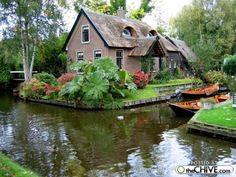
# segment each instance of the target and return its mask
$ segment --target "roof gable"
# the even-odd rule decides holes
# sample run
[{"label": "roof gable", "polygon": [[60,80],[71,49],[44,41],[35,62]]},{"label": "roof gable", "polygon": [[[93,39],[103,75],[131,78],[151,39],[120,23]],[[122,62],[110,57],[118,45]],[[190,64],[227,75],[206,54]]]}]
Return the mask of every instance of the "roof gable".
[{"label": "roof gable", "polygon": [[167,39],[177,47],[178,47],[179,50],[186,59],[190,61],[194,61],[196,58],[195,54],[193,52],[187,45],[184,41],[169,37],[166,37]]},{"label": "roof gable", "polygon": [[82,15],[84,15],[89,22],[95,30],[106,46],[108,46],[108,44],[104,37],[102,35],[98,30],[91,19],[89,17],[83,8],[82,7],[73,25],[71,30],[70,31],[63,47],[63,51],[66,51],[67,50],[67,46],[70,40],[73,35],[73,34],[76,30],[77,25]]}]

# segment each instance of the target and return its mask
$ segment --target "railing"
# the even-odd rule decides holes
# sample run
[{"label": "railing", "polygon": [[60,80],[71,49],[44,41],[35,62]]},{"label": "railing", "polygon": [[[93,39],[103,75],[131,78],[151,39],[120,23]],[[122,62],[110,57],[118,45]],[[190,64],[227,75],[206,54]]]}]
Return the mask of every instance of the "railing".
[{"label": "railing", "polygon": [[[24,71],[10,71],[10,74],[13,75],[12,80],[12,81],[19,82],[24,82],[25,81],[24,78]],[[38,73],[38,71],[32,71],[32,73]]]}]

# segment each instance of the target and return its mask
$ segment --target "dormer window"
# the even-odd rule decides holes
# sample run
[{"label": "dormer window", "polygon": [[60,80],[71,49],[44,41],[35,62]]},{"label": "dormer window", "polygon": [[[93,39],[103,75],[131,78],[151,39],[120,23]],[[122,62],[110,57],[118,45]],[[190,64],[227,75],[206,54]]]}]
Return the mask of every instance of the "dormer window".
[{"label": "dormer window", "polygon": [[132,35],[131,36],[131,31],[128,29],[124,29],[122,32],[122,36],[131,37]]},{"label": "dormer window", "polygon": [[132,27],[128,26],[127,27],[123,29],[122,34],[123,37],[137,37],[137,33],[136,32]]},{"label": "dormer window", "polygon": [[148,32],[147,37],[150,37],[157,36],[157,32],[154,30],[152,30]]},{"label": "dormer window", "polygon": [[81,28],[81,35],[82,41],[80,42],[85,43],[89,43],[90,39],[89,25],[88,27],[88,25],[83,25]]},{"label": "dormer window", "polygon": [[152,37],[153,35],[150,31],[147,36],[148,37]]}]

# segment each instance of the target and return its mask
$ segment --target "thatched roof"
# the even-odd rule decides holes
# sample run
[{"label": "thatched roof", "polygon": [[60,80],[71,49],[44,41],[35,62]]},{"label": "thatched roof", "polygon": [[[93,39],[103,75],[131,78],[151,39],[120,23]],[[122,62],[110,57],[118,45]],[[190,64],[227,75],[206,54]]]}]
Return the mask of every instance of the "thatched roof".
[{"label": "thatched roof", "polygon": [[[133,20],[116,16],[109,15],[96,13],[89,11],[84,12],[86,13],[93,23],[98,30],[105,39],[108,45],[108,46],[113,47],[132,48],[136,46],[136,38],[142,38],[146,37],[149,32],[149,31],[153,30],[150,26],[145,23],[142,22],[137,20]],[[137,37],[126,37],[122,36],[122,30],[128,27],[129,27],[133,28],[136,33]]]},{"label": "thatched roof", "polygon": [[157,42],[157,41],[156,37],[151,37],[147,38],[148,37],[144,38],[137,39],[136,44],[137,46],[132,50],[131,51],[129,54],[129,56],[144,56],[148,55],[153,46],[154,46],[155,42]]},{"label": "thatched roof", "polygon": [[[102,40],[107,47],[128,48],[132,49],[128,56],[144,56],[148,55],[150,51],[153,47],[157,47],[161,55],[168,55],[168,52],[181,52],[186,59],[193,58],[194,55],[184,42],[182,41],[167,37],[165,37],[160,34],[156,32],[157,36],[151,37],[146,37],[150,31],[156,31],[151,27],[143,22],[126,18],[104,14],[92,12],[88,10],[85,10],[82,8],[79,13],[75,22],[70,32],[63,48],[66,51],[67,45],[75,30],[81,15],[84,15],[88,20]],[[122,32],[125,28],[129,28],[133,30],[134,34],[133,36],[129,37],[122,36]]]},{"label": "thatched roof", "polygon": [[194,61],[196,59],[196,55],[193,52],[187,45],[184,41],[169,37],[166,37],[166,39],[168,39],[173,44],[177,47],[178,47],[179,50],[185,58],[189,61]]},{"label": "thatched roof", "polygon": [[160,35],[158,36],[160,37],[159,41],[161,45],[165,50],[167,52],[179,52],[179,49],[168,40],[164,37]]}]

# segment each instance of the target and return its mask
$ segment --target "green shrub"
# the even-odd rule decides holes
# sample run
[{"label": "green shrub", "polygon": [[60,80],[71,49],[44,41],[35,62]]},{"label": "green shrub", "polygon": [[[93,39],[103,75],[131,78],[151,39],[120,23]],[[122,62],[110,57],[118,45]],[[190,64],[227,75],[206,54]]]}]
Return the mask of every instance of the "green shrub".
[{"label": "green shrub", "polygon": [[231,76],[236,75],[236,55],[228,55],[230,56],[226,57],[223,65],[223,69],[225,73]]},{"label": "green shrub", "polygon": [[54,85],[58,82],[56,82],[56,77],[55,79],[54,75],[46,73],[47,72],[44,72],[36,74],[32,77],[38,80],[39,81],[50,84]]},{"label": "green shrub", "polygon": [[228,77],[228,81],[227,85],[231,92],[235,92],[236,94],[236,77],[234,76],[230,76]]},{"label": "green shrub", "polygon": [[153,70],[154,61],[153,58],[149,57],[142,57],[141,60],[141,70],[146,73],[147,73]]},{"label": "green shrub", "polygon": [[214,71],[208,71],[205,75],[205,80],[210,83],[215,83],[219,82],[218,83],[223,85],[227,84],[227,77],[225,73],[221,71],[217,71],[213,70]]},{"label": "green shrub", "polygon": [[177,67],[174,74],[172,76],[173,79],[180,79],[184,78],[183,72],[181,71],[180,67]]},{"label": "green shrub", "polygon": [[170,72],[168,68],[164,68],[160,70],[155,77],[155,80],[159,83],[167,82],[168,81],[172,79],[171,73]]}]

